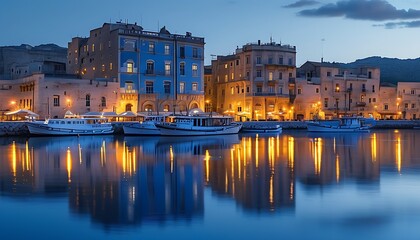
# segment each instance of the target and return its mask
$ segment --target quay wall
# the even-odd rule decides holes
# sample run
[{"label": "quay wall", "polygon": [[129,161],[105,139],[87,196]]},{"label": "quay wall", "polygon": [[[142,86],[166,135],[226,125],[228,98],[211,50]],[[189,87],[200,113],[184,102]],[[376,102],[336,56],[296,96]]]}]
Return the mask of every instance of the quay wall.
[{"label": "quay wall", "polygon": [[[26,125],[26,121],[2,121],[0,124],[0,136],[29,136],[29,131]],[[376,121],[376,125],[372,128],[377,129],[403,129],[420,128],[420,120],[382,120]],[[248,121],[243,123],[244,126],[266,126],[281,125],[283,129],[303,129],[303,130],[307,128],[305,121]],[[123,134],[122,126],[130,122],[112,122],[114,129],[114,134]]]}]

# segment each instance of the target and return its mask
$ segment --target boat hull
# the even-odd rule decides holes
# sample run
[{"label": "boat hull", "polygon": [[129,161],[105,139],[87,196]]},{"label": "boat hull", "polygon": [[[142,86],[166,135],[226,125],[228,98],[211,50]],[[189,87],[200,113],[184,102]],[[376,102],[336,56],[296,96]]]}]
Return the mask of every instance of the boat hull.
[{"label": "boat hull", "polygon": [[278,133],[282,132],[282,128],[281,127],[279,128],[248,128],[243,128],[242,127],[241,132],[252,133]]},{"label": "boat hull", "polygon": [[329,132],[333,133],[344,132],[368,132],[370,131],[369,128],[365,127],[353,127],[341,126],[327,125],[323,125],[315,123],[307,123],[307,130],[310,132]]},{"label": "boat hull", "polygon": [[157,126],[160,130],[161,135],[166,136],[199,136],[216,135],[237,134],[240,130],[242,126],[242,125],[238,124],[226,126],[208,127],[189,127],[191,128],[184,127],[180,127],[175,125],[169,124],[157,124]]},{"label": "boat hull", "polygon": [[98,125],[90,126],[88,125],[83,128],[79,128],[63,127],[50,126],[43,123],[30,122],[26,124],[31,135],[54,135],[58,136],[75,135],[98,135],[113,134],[114,130],[111,124],[102,125],[96,126]]},{"label": "boat hull", "polygon": [[123,130],[125,135],[161,135],[159,128],[158,128],[153,124],[152,124],[132,123],[131,124],[123,125]]}]

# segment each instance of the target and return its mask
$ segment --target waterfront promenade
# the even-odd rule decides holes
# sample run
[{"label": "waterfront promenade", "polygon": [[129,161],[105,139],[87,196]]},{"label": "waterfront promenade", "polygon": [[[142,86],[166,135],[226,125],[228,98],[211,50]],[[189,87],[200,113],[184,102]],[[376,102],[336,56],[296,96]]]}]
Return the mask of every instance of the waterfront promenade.
[{"label": "waterfront promenade", "polygon": [[[0,136],[21,136],[30,135],[28,130],[26,126],[26,121],[4,121],[0,123]],[[374,129],[403,129],[420,128],[420,120],[378,120],[373,128]],[[256,126],[262,126],[281,125],[283,129],[296,130],[304,130],[307,128],[306,121],[249,121],[245,122],[242,122],[245,127],[253,125]],[[126,122],[113,122],[114,132],[116,134],[123,134],[122,127]]]}]

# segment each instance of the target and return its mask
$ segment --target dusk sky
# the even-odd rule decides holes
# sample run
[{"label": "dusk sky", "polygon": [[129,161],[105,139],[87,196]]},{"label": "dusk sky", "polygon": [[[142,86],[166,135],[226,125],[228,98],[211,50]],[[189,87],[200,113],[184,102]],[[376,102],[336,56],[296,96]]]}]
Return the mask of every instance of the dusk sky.
[{"label": "dusk sky", "polygon": [[65,1],[43,0],[3,0],[0,15],[2,34],[0,38],[0,46],[27,44],[34,45],[54,43],[65,48],[72,37],[84,37],[89,35],[89,31],[100,26],[106,22],[126,21],[139,24],[146,30],[155,31],[164,26],[172,33],[183,34],[188,31],[194,35],[205,38],[205,63],[209,64],[213,55],[225,55],[233,53],[237,46],[256,41],[269,42],[271,37],[273,41],[297,46],[297,67],[309,60],[318,62],[323,54],[325,61],[348,62],[371,56],[378,56],[407,59],[420,57],[420,0],[414,0],[244,0],[155,0],[151,1],[137,0],[114,1],[108,0],[79,0]]}]

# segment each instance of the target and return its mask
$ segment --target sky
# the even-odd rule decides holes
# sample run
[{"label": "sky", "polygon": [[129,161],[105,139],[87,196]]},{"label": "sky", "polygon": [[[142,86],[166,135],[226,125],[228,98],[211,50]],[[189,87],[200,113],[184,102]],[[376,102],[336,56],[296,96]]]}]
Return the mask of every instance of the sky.
[{"label": "sky", "polygon": [[190,31],[194,36],[205,37],[205,64],[209,64],[215,55],[228,55],[233,53],[237,47],[260,40],[264,43],[274,42],[296,46],[297,52],[296,63],[298,67],[307,61],[320,61],[321,57],[330,62],[351,62],[365,57],[378,56],[405,59],[420,57],[420,0],[414,0],[207,0],[126,0],[122,1],[108,0],[69,0],[65,1],[49,0],[2,0],[0,11],[0,23],[1,29],[0,46],[7,46],[25,44],[34,45],[53,43],[65,48],[72,37],[89,37],[89,31],[102,26],[103,23],[120,21],[139,24],[147,31],[157,31],[164,26],[172,33],[183,34]]}]

